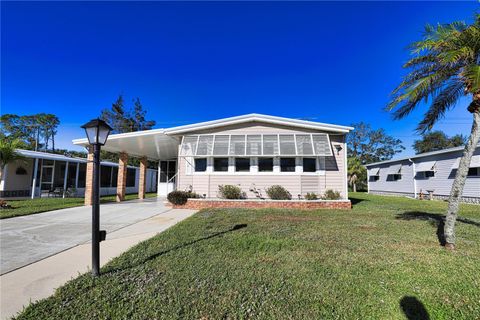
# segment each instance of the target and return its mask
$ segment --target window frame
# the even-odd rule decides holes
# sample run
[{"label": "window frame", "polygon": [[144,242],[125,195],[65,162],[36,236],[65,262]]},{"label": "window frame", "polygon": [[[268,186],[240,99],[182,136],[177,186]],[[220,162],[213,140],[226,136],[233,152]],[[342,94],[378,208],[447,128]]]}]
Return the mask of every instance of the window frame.
[{"label": "window frame", "polygon": [[[213,172],[229,173],[227,172],[229,172],[228,167],[229,169],[229,158],[227,157],[213,157]],[[220,161],[221,160],[226,160],[226,170],[217,170],[216,167],[216,161]]]},{"label": "window frame", "polygon": [[[208,167],[208,160],[205,156],[205,158],[194,158],[194,171],[195,173],[206,172]],[[198,161],[200,161],[201,160],[205,162],[204,170],[198,170],[197,160]]]},{"label": "window frame", "polygon": [[[302,160],[302,172],[307,173],[313,173],[317,172],[317,158],[313,157],[303,157]],[[313,160],[313,171],[305,171],[305,160]]]},{"label": "window frame", "polygon": [[[233,158],[234,164],[234,171],[237,172],[243,173],[252,171],[251,170],[251,162],[252,162],[250,157],[235,157]],[[238,166],[237,161],[239,160],[244,160],[248,161],[248,169],[244,170],[238,170]]]},{"label": "window frame", "polygon": [[[278,159],[280,159],[279,163],[280,169],[280,173],[295,173],[296,171],[296,158],[294,157],[281,157]],[[288,160],[293,162],[293,170],[283,170],[284,166],[283,163],[282,165],[283,160]]]}]

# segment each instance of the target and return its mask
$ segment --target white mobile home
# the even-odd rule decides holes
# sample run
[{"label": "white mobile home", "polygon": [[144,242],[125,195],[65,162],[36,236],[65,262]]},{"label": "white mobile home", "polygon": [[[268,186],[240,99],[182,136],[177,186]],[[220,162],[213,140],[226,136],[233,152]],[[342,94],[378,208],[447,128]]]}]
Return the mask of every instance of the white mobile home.
[{"label": "white mobile home", "polygon": [[[368,189],[369,193],[378,194],[401,195],[416,197],[421,193],[432,196],[438,199],[448,199],[452,185],[464,147],[458,147],[443,150],[425,153],[399,159],[379,162],[366,165],[368,176]],[[462,199],[466,202],[480,203],[480,146],[477,146],[471,161]]]}]

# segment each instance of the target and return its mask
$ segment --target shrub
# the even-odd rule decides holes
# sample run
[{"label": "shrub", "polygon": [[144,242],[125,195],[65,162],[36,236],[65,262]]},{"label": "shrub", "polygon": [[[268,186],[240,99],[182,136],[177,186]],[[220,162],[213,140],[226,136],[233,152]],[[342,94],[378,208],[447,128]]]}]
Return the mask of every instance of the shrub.
[{"label": "shrub", "polygon": [[324,195],[323,198],[323,199],[328,200],[337,200],[341,198],[340,192],[339,192],[335,190],[329,189],[327,190],[326,190]]},{"label": "shrub", "polygon": [[244,198],[244,195],[239,187],[234,185],[219,185],[219,194],[220,198],[227,199],[240,199]]},{"label": "shrub", "polygon": [[273,185],[266,189],[266,192],[270,199],[275,200],[291,200],[292,197],[290,193],[283,186],[279,185]]},{"label": "shrub", "polygon": [[187,201],[189,197],[190,192],[180,191],[171,191],[167,196],[168,201],[174,205],[184,205]]},{"label": "shrub", "polygon": [[312,192],[313,193],[308,193],[305,195],[305,199],[308,200],[318,200],[318,198],[317,194],[316,194]]}]

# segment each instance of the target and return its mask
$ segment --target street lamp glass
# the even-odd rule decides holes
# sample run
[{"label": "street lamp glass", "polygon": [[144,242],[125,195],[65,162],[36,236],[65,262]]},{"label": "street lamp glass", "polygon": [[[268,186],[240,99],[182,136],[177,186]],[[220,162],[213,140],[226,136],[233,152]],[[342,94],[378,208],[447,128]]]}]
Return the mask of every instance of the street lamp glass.
[{"label": "street lamp glass", "polygon": [[95,144],[104,145],[106,142],[110,132],[112,129],[107,123],[102,120],[98,119],[93,119],[81,127],[85,129],[89,144],[93,145]]}]

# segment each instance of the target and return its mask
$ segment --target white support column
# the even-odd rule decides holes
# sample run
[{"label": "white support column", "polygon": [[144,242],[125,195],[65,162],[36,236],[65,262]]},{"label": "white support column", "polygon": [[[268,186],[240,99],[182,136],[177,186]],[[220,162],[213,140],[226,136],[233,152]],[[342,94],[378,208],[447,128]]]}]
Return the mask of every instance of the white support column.
[{"label": "white support column", "polygon": [[157,180],[157,197],[161,196],[160,185],[161,168],[161,162],[159,159],[158,163]]},{"label": "white support column", "polygon": [[80,164],[81,163],[77,162],[76,169],[75,187],[77,190],[78,188],[79,172],[79,168]]},{"label": "white support column", "polygon": [[38,158],[35,158],[34,171],[33,175],[32,190],[31,195],[31,199],[34,199],[35,195],[36,188],[36,184],[38,168]]},{"label": "white support column", "polygon": [[68,171],[69,163],[70,162],[66,161],[64,175],[63,192],[62,198],[65,198],[67,185],[67,181]]}]

